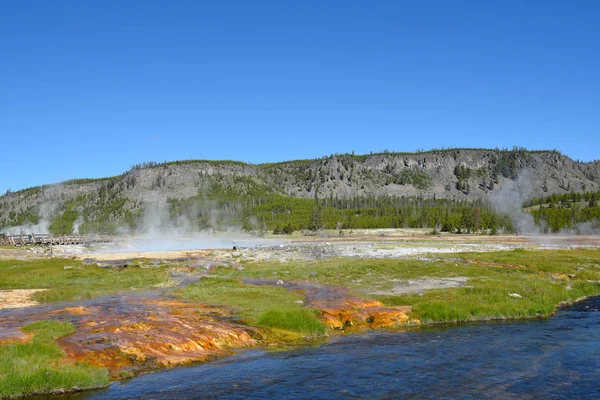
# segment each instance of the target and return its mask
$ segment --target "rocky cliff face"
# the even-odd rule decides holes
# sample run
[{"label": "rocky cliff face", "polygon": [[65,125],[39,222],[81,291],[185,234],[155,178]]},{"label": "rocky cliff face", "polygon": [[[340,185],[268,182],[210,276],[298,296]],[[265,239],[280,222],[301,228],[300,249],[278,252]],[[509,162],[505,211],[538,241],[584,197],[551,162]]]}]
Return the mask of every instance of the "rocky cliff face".
[{"label": "rocky cliff face", "polygon": [[184,161],[135,167],[120,176],[102,179],[72,181],[27,189],[0,197],[0,227],[14,226],[41,219],[49,219],[58,212],[65,212],[66,204],[94,206],[102,217],[117,221],[128,218],[146,203],[167,205],[168,199],[184,199],[205,194],[218,183],[230,195],[254,193],[276,193],[294,197],[313,198],[317,192],[319,197],[350,198],[365,196],[415,196],[466,199],[484,198],[499,191],[511,181],[523,180],[528,190],[527,196],[542,196],[556,193],[592,191],[600,190],[600,161],[588,162],[577,162],[555,151],[547,151],[464,149],[454,149],[414,153],[385,153],[360,156],[348,155],[334,155],[317,159],[257,165],[225,161]]},{"label": "rocky cliff face", "polygon": [[[320,195],[342,197],[367,195],[432,196],[450,198],[473,198],[484,197],[501,188],[507,181],[526,175],[530,185],[532,194],[537,196],[546,194],[591,190],[598,187],[600,172],[599,163],[578,163],[556,152],[501,152],[490,150],[452,150],[448,151],[436,151],[417,154],[380,154],[362,157],[334,156],[309,162],[291,162],[278,164],[265,169],[267,182],[290,196],[311,197],[311,188],[318,187]],[[464,172],[456,171],[462,167]]]}]

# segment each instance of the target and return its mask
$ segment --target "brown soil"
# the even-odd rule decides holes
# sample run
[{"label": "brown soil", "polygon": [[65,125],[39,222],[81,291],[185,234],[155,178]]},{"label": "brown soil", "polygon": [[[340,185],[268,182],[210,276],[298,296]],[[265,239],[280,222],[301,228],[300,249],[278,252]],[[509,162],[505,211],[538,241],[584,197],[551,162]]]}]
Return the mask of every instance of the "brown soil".
[{"label": "brown soil", "polygon": [[13,290],[0,290],[0,309],[9,308],[19,308],[35,306],[39,303],[31,299],[32,295],[38,292],[48,290],[46,289],[17,289]]},{"label": "brown soil", "polygon": [[133,259],[145,261],[156,260],[175,261],[179,261],[187,258],[191,259],[204,258],[213,255],[213,253],[226,251],[227,252],[232,252],[227,250],[171,250],[167,251],[134,252],[97,253],[83,253],[72,255],[79,259],[93,258],[94,260],[101,261],[126,260],[131,260]]},{"label": "brown soil", "polygon": [[0,247],[0,260],[4,259],[5,260],[23,260],[38,257],[40,256],[27,251],[23,248],[9,247]]}]

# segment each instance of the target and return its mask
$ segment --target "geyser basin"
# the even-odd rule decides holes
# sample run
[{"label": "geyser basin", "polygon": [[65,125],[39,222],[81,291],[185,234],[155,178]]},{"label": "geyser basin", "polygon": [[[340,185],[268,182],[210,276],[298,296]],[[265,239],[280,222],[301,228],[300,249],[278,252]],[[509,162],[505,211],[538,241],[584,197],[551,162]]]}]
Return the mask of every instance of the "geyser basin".
[{"label": "geyser basin", "polygon": [[234,246],[241,247],[250,247],[260,245],[276,245],[282,241],[277,240],[260,238],[241,232],[217,232],[213,233],[205,232],[200,233],[176,235],[166,234],[157,234],[140,235],[125,237],[117,243],[98,247],[92,252],[97,253],[130,252],[146,252],[188,250],[219,249],[230,249]]}]

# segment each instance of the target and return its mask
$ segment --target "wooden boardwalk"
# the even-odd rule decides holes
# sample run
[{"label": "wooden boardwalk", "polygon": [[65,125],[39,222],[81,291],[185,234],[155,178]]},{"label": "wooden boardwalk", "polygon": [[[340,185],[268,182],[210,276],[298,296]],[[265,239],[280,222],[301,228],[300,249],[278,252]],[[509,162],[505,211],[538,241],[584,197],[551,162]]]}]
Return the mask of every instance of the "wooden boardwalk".
[{"label": "wooden boardwalk", "polygon": [[65,245],[80,244],[103,243],[113,242],[115,237],[108,235],[63,235],[41,234],[22,234],[18,235],[0,235],[0,245],[24,246],[27,245]]}]

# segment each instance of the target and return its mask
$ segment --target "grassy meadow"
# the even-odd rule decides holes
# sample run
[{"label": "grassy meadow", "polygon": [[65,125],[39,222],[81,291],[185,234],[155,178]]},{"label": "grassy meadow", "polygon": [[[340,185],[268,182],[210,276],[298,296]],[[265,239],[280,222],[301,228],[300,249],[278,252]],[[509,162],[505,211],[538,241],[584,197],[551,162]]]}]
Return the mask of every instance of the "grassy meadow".
[{"label": "grassy meadow", "polygon": [[[334,259],[311,262],[271,263],[248,263],[243,271],[220,270],[224,277],[235,279],[247,277],[273,279],[312,281],[318,283],[348,286],[358,296],[375,298],[388,305],[412,305],[414,316],[427,323],[444,322],[459,322],[490,319],[525,318],[551,315],[561,302],[569,302],[585,296],[600,295],[600,251],[579,249],[565,250],[517,250],[483,253],[437,254],[430,260],[388,259]],[[453,277],[467,277],[467,283],[464,287],[429,290],[417,293],[378,295],[372,293],[393,292],[395,284],[410,280]]]},{"label": "grassy meadow", "polygon": [[192,284],[177,292],[181,297],[188,300],[207,304],[231,307],[244,322],[250,325],[287,330],[304,334],[322,334],[326,331],[324,325],[318,320],[315,311],[304,307],[301,302],[303,297],[299,294],[291,292],[283,288],[271,286],[257,286],[242,283],[236,280],[215,278],[203,278],[200,282]]},{"label": "grassy meadow", "polygon": [[49,302],[67,300],[80,300],[102,295],[114,293],[125,290],[147,288],[170,281],[170,277],[166,267],[143,268],[134,265],[124,269],[108,268],[100,268],[95,265],[83,265],[79,260],[52,258],[54,259],[34,259],[25,261],[17,260],[0,260],[0,290],[13,289],[49,289],[45,291],[36,293],[33,297],[34,301]]}]

